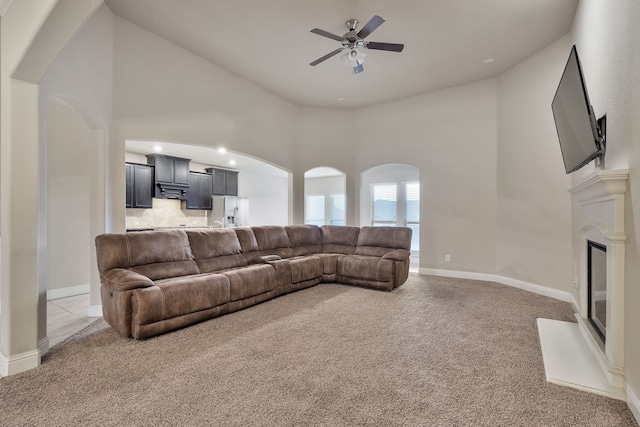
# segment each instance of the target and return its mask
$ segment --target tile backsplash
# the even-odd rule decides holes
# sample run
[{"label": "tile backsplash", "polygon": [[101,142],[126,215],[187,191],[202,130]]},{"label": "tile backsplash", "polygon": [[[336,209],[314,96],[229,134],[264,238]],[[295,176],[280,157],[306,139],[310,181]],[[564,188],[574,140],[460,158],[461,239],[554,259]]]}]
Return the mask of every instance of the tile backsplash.
[{"label": "tile backsplash", "polygon": [[207,227],[207,216],[211,213],[207,210],[191,210],[183,209],[182,204],[185,202],[175,199],[166,199],[152,198],[153,208],[149,209],[126,208],[126,229],[137,229],[167,227]]}]

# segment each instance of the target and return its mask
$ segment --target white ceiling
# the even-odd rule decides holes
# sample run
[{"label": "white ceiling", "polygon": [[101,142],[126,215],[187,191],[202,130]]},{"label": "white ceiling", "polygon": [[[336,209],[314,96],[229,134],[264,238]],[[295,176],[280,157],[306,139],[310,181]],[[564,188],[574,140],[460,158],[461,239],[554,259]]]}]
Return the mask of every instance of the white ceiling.
[{"label": "white ceiling", "polygon": [[[105,0],[113,13],[300,106],[339,108],[357,108],[496,76],[566,34],[570,31],[578,0],[224,0]],[[366,40],[405,44],[404,52],[398,53],[365,49],[364,73],[354,75],[338,55],[314,67],[308,63],[340,47],[340,42],[311,33],[311,29],[316,27],[341,36],[347,31],[345,20],[353,18],[359,19],[361,29],[371,17],[376,14],[386,19]],[[190,158],[202,163],[283,176],[285,172],[249,157],[231,153],[222,155],[209,148],[163,143],[165,154]],[[148,154],[153,151],[153,142],[127,141],[127,151]],[[231,167],[227,162],[233,155],[237,163]]]},{"label": "white ceiling", "polygon": [[[105,0],[108,7],[117,15],[298,105],[339,108],[360,107],[496,76],[564,35],[570,31],[578,0],[232,0]],[[310,62],[340,47],[340,42],[311,33],[311,29],[317,27],[341,36],[347,31],[345,21],[353,17],[360,21],[360,28],[376,13],[387,20],[366,40],[405,44],[404,52],[398,53],[365,49],[364,72],[354,76],[338,55],[314,67],[309,66]]]}]

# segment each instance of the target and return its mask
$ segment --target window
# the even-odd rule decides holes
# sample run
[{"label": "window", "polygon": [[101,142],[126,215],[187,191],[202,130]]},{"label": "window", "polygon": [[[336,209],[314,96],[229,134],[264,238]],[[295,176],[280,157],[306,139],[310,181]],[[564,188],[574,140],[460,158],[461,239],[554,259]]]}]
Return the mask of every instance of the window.
[{"label": "window", "polygon": [[372,226],[396,226],[397,210],[397,183],[391,184],[372,184],[372,214]]},{"label": "window", "polygon": [[307,217],[305,222],[306,224],[325,225],[325,195],[308,195],[306,199],[306,211]]},{"label": "window", "polygon": [[412,229],[412,234],[411,251],[419,252],[420,222],[420,185],[418,181],[410,181],[412,182],[373,184],[371,185],[372,197],[372,226],[405,226]]},{"label": "window", "polygon": [[411,251],[419,251],[420,217],[420,187],[419,182],[405,182],[405,225],[413,230],[411,246]]},{"label": "window", "polygon": [[330,194],[330,224],[335,225],[346,225],[345,198],[345,194]]}]

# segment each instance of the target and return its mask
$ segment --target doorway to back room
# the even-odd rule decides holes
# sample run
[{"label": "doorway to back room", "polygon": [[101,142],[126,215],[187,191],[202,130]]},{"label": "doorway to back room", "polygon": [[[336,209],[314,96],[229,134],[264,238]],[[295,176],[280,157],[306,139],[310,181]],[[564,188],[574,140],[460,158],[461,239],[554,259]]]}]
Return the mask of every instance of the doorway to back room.
[{"label": "doorway to back room", "polygon": [[362,173],[361,200],[361,225],[382,226],[397,226],[408,227],[413,230],[411,247],[412,257],[412,266],[418,267],[419,262],[420,240],[420,181],[418,168],[410,165],[400,164],[387,164],[368,169]]}]

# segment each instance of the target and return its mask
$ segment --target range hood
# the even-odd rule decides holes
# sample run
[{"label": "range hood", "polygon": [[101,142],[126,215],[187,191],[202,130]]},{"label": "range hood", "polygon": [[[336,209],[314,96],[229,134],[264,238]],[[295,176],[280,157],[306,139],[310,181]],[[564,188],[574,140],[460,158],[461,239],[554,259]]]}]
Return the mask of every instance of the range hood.
[{"label": "range hood", "polygon": [[189,186],[180,185],[173,183],[168,183],[156,182],[155,195],[156,198],[178,199],[183,200],[187,200]]},{"label": "range hood", "polygon": [[159,198],[163,198],[187,200],[189,185],[189,169],[190,159],[181,158],[157,154],[150,154],[146,156],[147,158],[147,163],[155,167],[155,174],[154,187],[155,193],[154,197]]}]

